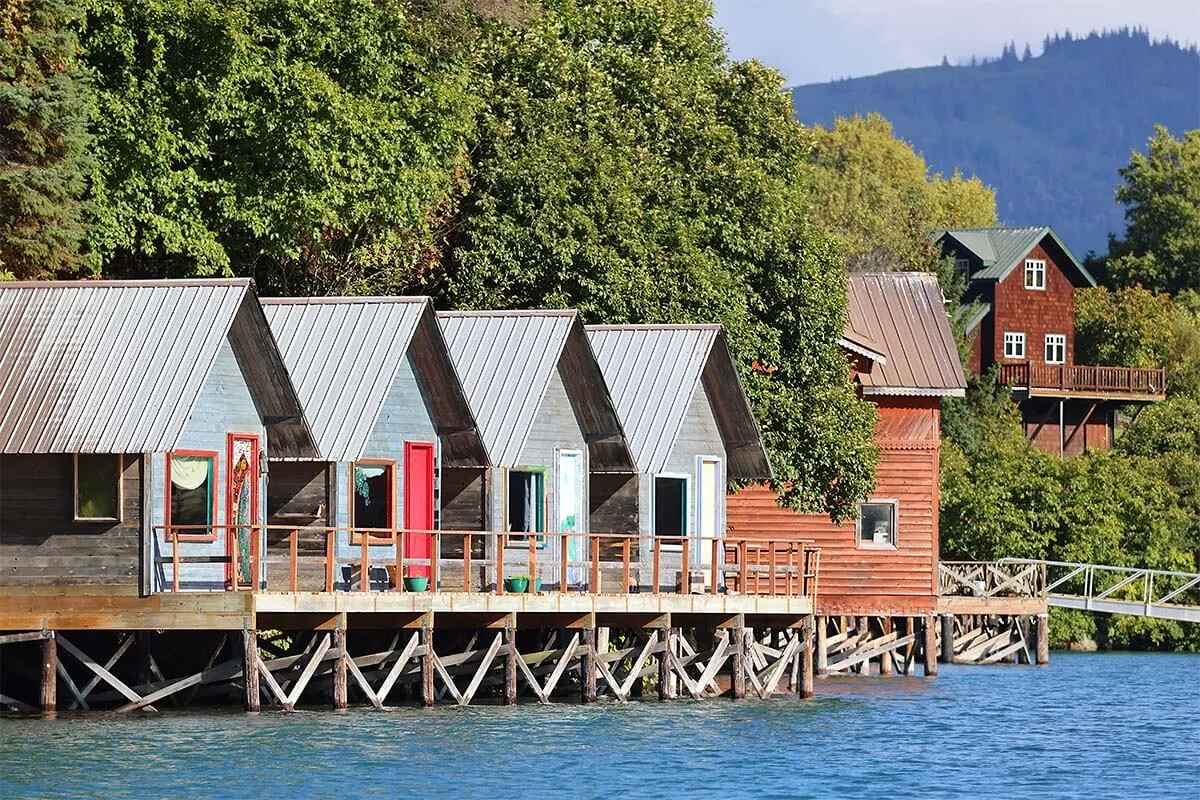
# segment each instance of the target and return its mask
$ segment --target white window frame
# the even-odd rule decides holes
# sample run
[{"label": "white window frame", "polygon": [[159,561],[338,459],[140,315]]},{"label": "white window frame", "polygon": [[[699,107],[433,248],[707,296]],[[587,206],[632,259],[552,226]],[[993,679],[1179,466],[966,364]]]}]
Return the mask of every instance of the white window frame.
[{"label": "white window frame", "polygon": [[[1003,335],[1003,355],[1004,359],[1023,360],[1026,358],[1026,338],[1024,332],[1005,331]],[[1019,352],[1016,351],[1019,344]]]},{"label": "white window frame", "polygon": [[1044,291],[1046,288],[1046,259],[1025,259],[1024,266],[1024,285],[1026,289]]},{"label": "white window frame", "polygon": [[[900,507],[898,499],[892,498],[870,498],[859,504],[855,522],[855,543],[857,548],[862,549],[885,550],[899,550],[899,537]],[[891,507],[892,513],[892,525],[893,533],[891,542],[877,542],[873,540],[867,541],[862,538],[862,509],[863,505],[886,505]]]},{"label": "white window frame", "polygon": [[[651,497],[649,524],[651,535],[651,547],[658,547],[656,524],[657,504],[656,479],[661,478],[682,480],[684,484],[684,536],[691,536],[692,532],[689,524],[689,513],[695,502],[693,484],[695,477],[686,473],[665,472],[652,474],[650,484],[650,499]],[[662,552],[682,552],[682,542],[678,543],[661,543]]]},{"label": "white window frame", "polygon": [[[1066,338],[1065,334],[1045,334],[1044,339],[1044,351],[1045,363],[1058,365],[1065,364],[1066,352]],[[1052,359],[1050,354],[1052,346],[1058,349],[1058,358]]]},{"label": "white window frame", "polygon": [[116,517],[84,517],[79,514],[79,485],[78,474],[79,454],[73,454],[73,460],[72,476],[73,482],[73,520],[80,522],[96,522],[119,523],[123,522],[123,475],[125,464],[123,454],[96,454],[99,455],[111,455],[116,459],[117,469],[117,492]]}]

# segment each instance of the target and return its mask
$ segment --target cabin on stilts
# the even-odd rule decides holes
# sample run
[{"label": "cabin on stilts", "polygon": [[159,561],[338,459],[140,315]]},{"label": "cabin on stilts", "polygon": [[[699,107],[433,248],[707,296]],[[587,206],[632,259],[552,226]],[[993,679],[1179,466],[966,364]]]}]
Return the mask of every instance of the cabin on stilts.
[{"label": "cabin on stilts", "polygon": [[[613,532],[638,532],[636,586],[649,592],[655,581],[654,563],[659,565],[657,579],[675,586],[683,582],[682,564],[687,563],[688,591],[750,590],[737,584],[739,550],[725,551],[727,482],[770,479],[771,468],[755,420],[720,325],[592,325],[586,330],[613,398],[637,467],[637,475],[622,476],[623,484],[603,476],[592,482],[593,530],[607,522]],[[787,542],[791,554],[781,548],[776,558],[784,575],[798,575],[805,561],[801,542]],[[597,513],[619,503],[622,513],[614,517]],[[756,570],[748,575],[753,582],[762,577]]]},{"label": "cabin on stilts", "polygon": [[937,279],[932,275],[908,272],[850,275],[848,320],[841,342],[862,398],[878,407],[875,441],[880,449],[874,492],[859,506],[856,518],[837,525],[824,515],[798,514],[777,504],[775,494],[763,485],[743,489],[729,499],[730,534],[767,538],[787,537],[814,540],[822,553],[817,604],[819,639],[827,633],[837,639],[835,651],[817,649],[818,669],[859,668],[863,652],[891,669],[891,652],[904,648],[898,657],[910,668],[915,662],[913,647],[938,607],[938,489],[941,400],[964,395],[965,381]]},{"label": "cabin on stilts", "polygon": [[[368,549],[368,588],[395,589],[405,575],[396,575],[396,546],[404,548],[405,573],[412,578],[430,579],[433,532],[447,524],[446,494],[438,491],[444,481],[454,486],[461,474],[478,483],[489,463],[429,299],[424,297],[264,298],[264,309],[313,429],[320,460],[272,459],[268,500],[271,543],[283,543],[291,534],[289,527],[304,529],[297,546],[308,551],[332,549],[336,560],[333,589],[349,591],[360,587],[364,540]],[[325,590],[322,565],[309,560],[292,590]],[[280,587],[288,567],[287,558],[270,559],[267,568],[278,571]],[[458,526],[457,490],[452,489],[449,528]]]}]

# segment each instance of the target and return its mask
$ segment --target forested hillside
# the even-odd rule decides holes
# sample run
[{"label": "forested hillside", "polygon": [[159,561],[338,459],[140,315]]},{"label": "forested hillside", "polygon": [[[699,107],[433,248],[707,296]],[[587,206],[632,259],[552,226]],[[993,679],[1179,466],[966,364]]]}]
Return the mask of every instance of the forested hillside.
[{"label": "forested hillside", "polygon": [[1164,125],[1175,135],[1200,126],[1200,56],[1195,47],[1183,47],[1171,42],[1154,42],[1142,31],[1122,31],[1076,39],[1068,35],[1046,40],[1044,54],[1034,57],[1009,45],[1000,59],[977,64],[902,70],[869,77],[799,87],[793,90],[794,113],[802,122],[828,125],[837,116],[878,112],[891,121],[897,135],[913,144],[933,170],[949,174],[956,169],[975,175],[996,189],[1000,221],[1013,224],[1053,224],[1080,257],[1090,250],[1104,252],[1108,233],[1123,233],[1122,211],[1112,198],[1119,179],[1116,170],[1128,162],[1131,151],[1143,149],[1156,124]]}]

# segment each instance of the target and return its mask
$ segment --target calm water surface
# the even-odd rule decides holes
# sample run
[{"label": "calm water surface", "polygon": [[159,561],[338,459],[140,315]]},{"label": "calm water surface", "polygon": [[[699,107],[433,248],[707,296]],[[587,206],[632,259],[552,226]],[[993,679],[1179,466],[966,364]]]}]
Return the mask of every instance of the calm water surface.
[{"label": "calm water surface", "polygon": [[251,798],[402,797],[520,798],[791,797],[1031,796],[1056,797],[1199,797],[1200,782],[1200,655],[1055,654],[1050,668],[942,666],[940,678],[851,678],[820,681],[816,700],[731,701],[499,707],[258,714],[190,712],[128,717],[100,714],[53,721],[0,719],[0,798]]}]

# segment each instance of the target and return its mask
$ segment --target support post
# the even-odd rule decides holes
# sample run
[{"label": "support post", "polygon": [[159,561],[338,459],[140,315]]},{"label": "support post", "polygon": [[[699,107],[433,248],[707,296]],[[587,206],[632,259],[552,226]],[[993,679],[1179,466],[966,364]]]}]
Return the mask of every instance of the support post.
[{"label": "support post", "polygon": [[745,653],[745,631],[744,627],[739,626],[731,628],[730,632],[732,648],[731,661],[731,698],[735,700],[745,699],[746,685],[744,665]]},{"label": "support post", "polygon": [[1017,622],[1017,627],[1018,633],[1021,639],[1022,646],[1016,653],[1016,663],[1020,664],[1029,665],[1030,661],[1029,647],[1030,643],[1030,617],[1020,617]]},{"label": "support post", "polygon": [[673,646],[671,628],[664,628],[662,646],[655,656],[657,664],[656,687],[657,696],[660,701],[665,701],[668,697],[667,679],[669,669],[668,664],[667,649]]},{"label": "support post", "polygon": [[[671,627],[667,629],[668,636],[666,646],[668,652],[678,659],[680,655],[679,641],[680,635],[680,629],[676,627]],[[666,675],[666,693],[668,699],[676,699],[679,695],[679,680],[674,671],[668,668]],[[664,662],[665,665],[670,662]]]},{"label": "support post", "polygon": [[941,638],[940,659],[941,663],[946,664],[952,663],[954,652],[954,614],[943,614],[941,617]]},{"label": "support post", "polygon": [[820,677],[825,677],[828,673],[827,636],[827,629],[828,621],[826,616],[819,616],[815,618],[816,626],[815,648],[816,668],[816,675]]},{"label": "support post", "polygon": [[243,633],[244,643],[242,664],[244,688],[244,710],[248,713],[258,713],[261,709],[260,678],[257,664],[259,659],[257,635],[257,630],[244,629]]},{"label": "support post", "polygon": [[583,637],[584,651],[580,660],[581,678],[581,702],[586,703],[596,702],[597,694],[596,669],[596,628],[589,625],[583,629]]},{"label": "support post", "polygon": [[518,653],[516,639],[516,630],[514,621],[510,620],[505,629],[505,639],[508,647],[505,658],[505,678],[504,701],[506,705],[514,705],[517,701],[517,675],[518,667],[517,663]]},{"label": "support post", "polygon": [[422,702],[424,707],[432,707],[435,702],[434,679],[434,647],[432,626],[427,623],[421,626],[421,642],[424,648],[421,658],[421,668]]},{"label": "support post", "polygon": [[1038,614],[1036,621],[1036,661],[1038,665],[1048,665],[1050,661],[1049,636],[1049,614]]},{"label": "support post", "polygon": [[[346,663],[346,632],[340,620],[333,633],[332,642],[332,647],[341,650],[342,655],[334,661],[332,673],[332,706],[334,710],[346,710],[348,703],[348,675]],[[364,583],[369,583],[368,578],[363,578]]]},{"label": "support post", "polygon": [[[889,651],[881,654],[880,657],[879,674],[882,676],[889,676],[893,674],[893,653]],[[882,632],[885,636],[891,634],[893,626],[892,618],[885,616],[880,619]]]},{"label": "support post", "polygon": [[937,671],[936,616],[928,615],[923,618],[924,638],[923,654],[924,658],[924,677],[936,677]]},{"label": "support post", "polygon": [[142,686],[149,684],[153,679],[151,664],[152,653],[150,643],[151,631],[138,631],[134,633],[137,658],[137,685]]},{"label": "support post", "polygon": [[811,699],[814,694],[814,647],[815,639],[810,623],[800,630],[800,635],[804,637],[803,641],[805,645],[801,653],[801,665],[799,679],[799,695],[801,699]]},{"label": "support post", "polygon": [[47,717],[55,717],[57,710],[57,671],[58,667],[57,646],[57,640],[54,633],[50,632],[46,638],[42,640],[42,674],[40,700],[40,706],[42,714]]}]

